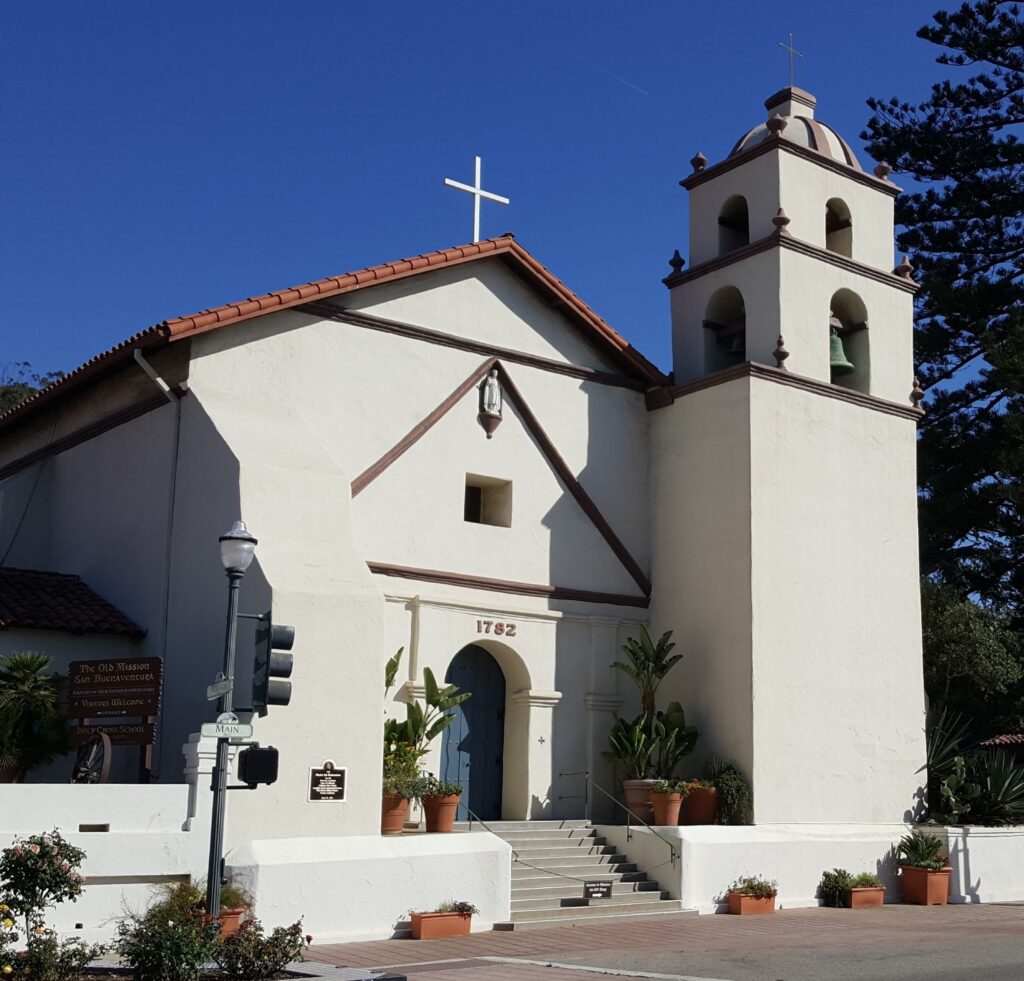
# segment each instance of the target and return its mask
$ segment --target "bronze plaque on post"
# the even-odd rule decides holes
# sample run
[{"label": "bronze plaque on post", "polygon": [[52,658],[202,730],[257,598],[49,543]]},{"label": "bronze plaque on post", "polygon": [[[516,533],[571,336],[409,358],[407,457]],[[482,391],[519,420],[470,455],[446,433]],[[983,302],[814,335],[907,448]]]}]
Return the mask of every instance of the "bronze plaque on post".
[{"label": "bronze plaque on post", "polygon": [[76,661],[69,664],[69,683],[70,717],[79,719],[115,716],[144,717],[158,714],[162,668],[161,658],[153,658]]},{"label": "bronze plaque on post", "polygon": [[310,780],[308,801],[313,802],[345,802],[347,768],[339,768],[330,760],[326,760],[322,767],[310,768]]}]

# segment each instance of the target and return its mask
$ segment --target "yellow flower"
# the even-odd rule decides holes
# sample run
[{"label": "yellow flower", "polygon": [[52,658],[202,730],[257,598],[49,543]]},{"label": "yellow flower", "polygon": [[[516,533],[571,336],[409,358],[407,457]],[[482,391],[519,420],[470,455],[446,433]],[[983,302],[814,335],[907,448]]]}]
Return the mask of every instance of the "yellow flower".
[{"label": "yellow flower", "polygon": [[2,972],[4,975],[8,975],[12,973],[12,969],[11,965],[7,964],[2,967]]},{"label": "yellow flower", "polygon": [[2,922],[2,925],[6,928],[11,929],[14,925],[13,920],[9,918],[5,918]]},{"label": "yellow flower", "polygon": [[0,912],[8,912],[9,908],[6,904],[0,903]]}]

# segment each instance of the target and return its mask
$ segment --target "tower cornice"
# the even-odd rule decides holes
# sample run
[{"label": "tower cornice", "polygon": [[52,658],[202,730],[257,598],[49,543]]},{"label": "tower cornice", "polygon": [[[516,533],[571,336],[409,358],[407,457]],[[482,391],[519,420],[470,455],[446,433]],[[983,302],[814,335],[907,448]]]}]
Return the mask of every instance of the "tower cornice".
[{"label": "tower cornice", "polygon": [[698,171],[679,181],[680,185],[689,191],[760,156],[775,150],[780,150],[810,161],[824,168],[893,197],[898,196],[903,190],[889,180],[876,177],[826,156],[813,149],[795,143],[781,135],[771,135],[749,149],[741,151],[711,166]]},{"label": "tower cornice", "polygon": [[774,248],[786,249],[814,258],[845,270],[910,293],[916,292],[920,285],[908,278],[870,266],[819,246],[794,237],[785,230],[776,230],[767,236],[740,248],[664,278],[662,282],[670,289]]}]

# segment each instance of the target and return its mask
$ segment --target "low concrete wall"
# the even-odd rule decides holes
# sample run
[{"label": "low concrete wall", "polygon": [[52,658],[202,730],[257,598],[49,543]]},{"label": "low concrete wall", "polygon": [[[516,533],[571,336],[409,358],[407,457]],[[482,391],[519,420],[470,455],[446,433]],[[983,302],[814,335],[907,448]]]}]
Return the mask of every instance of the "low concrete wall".
[{"label": "low concrete wall", "polygon": [[818,906],[816,893],[823,871],[841,867],[853,872],[868,871],[878,873],[886,887],[886,901],[899,901],[899,890],[895,878],[895,868],[887,858],[889,850],[908,830],[904,825],[821,825],[689,826],[658,828],[658,833],[673,843],[681,857],[672,865],[667,844],[645,828],[632,829],[627,842],[627,828],[620,826],[600,826],[599,832],[670,892],[671,897],[704,914],[726,909],[723,901],[729,886],[740,876],[755,875],[779,881],[778,907],[783,908]]},{"label": "low concrete wall", "polygon": [[943,829],[938,833],[946,835],[951,865],[953,869],[950,903],[980,903],[1024,900],[1024,826],[1002,828],[962,827]]},{"label": "low concrete wall", "polygon": [[445,900],[468,900],[481,910],[473,921],[473,932],[489,929],[494,922],[510,918],[511,847],[487,831],[464,833],[259,840],[231,851],[227,857],[228,872],[255,898],[254,913],[268,924],[287,924],[302,916],[305,928],[318,942],[403,936],[410,910],[431,910]]}]

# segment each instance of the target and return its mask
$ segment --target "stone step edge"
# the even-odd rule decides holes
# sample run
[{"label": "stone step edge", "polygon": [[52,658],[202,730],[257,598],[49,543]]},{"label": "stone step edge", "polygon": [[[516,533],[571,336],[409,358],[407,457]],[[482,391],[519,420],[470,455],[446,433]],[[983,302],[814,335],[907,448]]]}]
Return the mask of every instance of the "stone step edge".
[{"label": "stone step edge", "polygon": [[638,911],[610,913],[584,914],[577,917],[555,918],[546,917],[493,923],[492,930],[496,932],[510,932],[518,930],[540,929],[581,925],[590,925],[596,923],[607,923],[628,922],[646,917],[667,917],[671,916],[690,918],[699,916],[697,909],[686,908],[673,910]]}]

